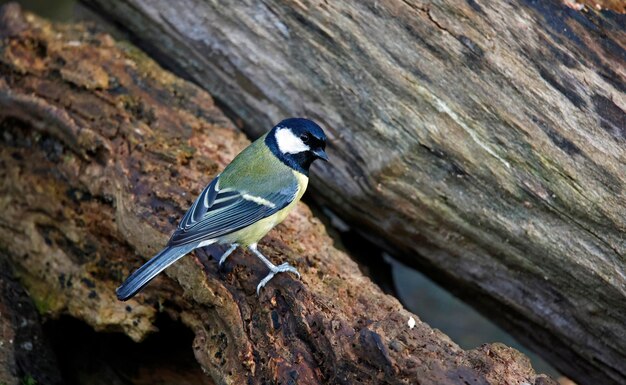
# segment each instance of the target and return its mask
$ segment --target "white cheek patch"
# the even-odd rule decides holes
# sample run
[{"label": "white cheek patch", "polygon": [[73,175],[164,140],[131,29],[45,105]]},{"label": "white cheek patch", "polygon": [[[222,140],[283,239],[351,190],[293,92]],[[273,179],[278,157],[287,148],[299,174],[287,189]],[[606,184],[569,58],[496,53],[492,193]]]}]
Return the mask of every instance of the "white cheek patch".
[{"label": "white cheek patch", "polygon": [[280,128],[276,130],[275,135],[278,147],[282,154],[293,154],[311,150],[309,146],[302,142],[300,138],[293,134],[291,130],[287,128]]}]

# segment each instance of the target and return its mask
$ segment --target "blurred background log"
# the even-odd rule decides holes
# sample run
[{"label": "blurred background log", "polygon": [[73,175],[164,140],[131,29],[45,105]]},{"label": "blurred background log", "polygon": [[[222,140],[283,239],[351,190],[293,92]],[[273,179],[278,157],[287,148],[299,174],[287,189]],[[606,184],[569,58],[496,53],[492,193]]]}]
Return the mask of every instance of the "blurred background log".
[{"label": "blurred background log", "polygon": [[[204,252],[181,260],[128,303],[116,301],[114,289],[126,275],[161,248],[184,211],[209,180],[249,142],[215,106],[209,94],[163,70],[132,45],[116,43],[110,36],[80,25],[52,25],[9,4],[0,10],[0,166],[0,242],[19,278],[32,297],[39,312],[54,318],[65,314],[83,321],[98,331],[123,332],[138,342],[155,330],[154,319],[161,313],[189,328],[194,334],[193,350],[196,358],[215,384],[317,383],[360,384],[504,384],[553,384],[548,377],[536,375],[525,356],[500,344],[490,344],[465,352],[442,333],[421,322],[359,272],[357,265],[344,253],[336,249],[322,225],[303,204],[262,242],[261,248],[274,260],[289,260],[302,272],[302,282],[281,274],[257,298],[254,287],[265,273],[261,262],[240,251],[231,256],[224,271],[218,271],[216,262]],[[163,348],[164,355],[177,353]]]},{"label": "blurred background log", "polygon": [[626,120],[625,116],[626,21],[624,15],[585,8],[572,2],[546,1],[358,1],[336,2],[311,1],[215,2],[185,0],[174,7],[166,0],[82,0],[124,28],[164,64],[208,90],[244,124],[244,129],[253,136],[284,116],[301,115],[316,119],[331,133],[331,166],[315,169],[315,194],[342,218],[408,263],[421,269],[489,315],[571,377],[583,384],[626,384]]}]

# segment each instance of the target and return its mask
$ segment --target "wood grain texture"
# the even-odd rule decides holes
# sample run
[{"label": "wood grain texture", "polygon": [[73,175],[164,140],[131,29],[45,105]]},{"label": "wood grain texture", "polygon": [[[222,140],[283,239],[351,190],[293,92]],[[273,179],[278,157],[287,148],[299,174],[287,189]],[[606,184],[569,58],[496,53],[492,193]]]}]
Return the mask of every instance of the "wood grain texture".
[{"label": "wood grain texture", "polygon": [[405,262],[420,267],[513,332],[521,340],[541,351],[548,360],[582,384],[626,383],[626,113],[626,16],[590,10],[581,13],[557,1],[346,1],[254,1],[234,2],[183,0],[172,6],[165,0],[83,0],[125,27],[163,62],[208,90],[244,121],[253,135],[286,116],[303,115],[317,120],[331,133],[330,165],[314,169],[315,194],[352,224],[404,257]]},{"label": "wood grain texture", "polygon": [[345,253],[337,250],[321,224],[303,203],[259,245],[273,261],[290,261],[301,271],[302,281],[286,274],[275,277],[257,298],[254,288],[267,271],[259,260],[238,250],[229,258],[224,271],[217,270],[217,262],[203,252],[184,258],[152,282],[140,295],[126,303],[116,301],[114,289],[126,275],[161,248],[182,214],[202,187],[249,142],[222,114],[205,91],[166,72],[131,45],[116,43],[111,37],[80,25],[54,26],[31,15],[23,15],[17,6],[7,6],[0,11],[0,121],[2,132],[0,147],[0,243],[41,312],[48,316],[71,315],[102,331],[121,331],[138,341],[154,330],[153,322],[157,313],[165,313],[189,327],[195,335],[194,356],[216,384],[408,384],[555,384],[549,378],[535,374],[525,356],[500,344],[490,344],[465,352],[440,332],[419,321],[411,329],[406,322],[414,316],[365,277]]}]

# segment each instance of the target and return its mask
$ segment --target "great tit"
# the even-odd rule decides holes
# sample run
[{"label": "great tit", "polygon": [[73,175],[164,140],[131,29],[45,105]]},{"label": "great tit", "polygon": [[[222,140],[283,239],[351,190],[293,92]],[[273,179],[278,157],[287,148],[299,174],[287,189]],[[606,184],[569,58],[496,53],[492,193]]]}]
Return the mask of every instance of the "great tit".
[{"label": "great tit", "polygon": [[257,293],[278,272],[291,272],[300,276],[297,270],[287,263],[276,266],[257,249],[257,242],[286,217],[300,199],[306,190],[310,165],[317,159],[328,160],[325,150],[327,138],[322,129],[313,121],[301,118],[291,118],[282,121],[246,148],[219,174],[204,189],[184,216],[164,249],[133,273],[127,279],[116,291],[118,299],[125,301],[132,297],[160,272],[194,249],[214,244],[223,245],[228,247],[219,260],[219,267],[238,246],[246,247],[268,267],[271,272],[257,285]]}]

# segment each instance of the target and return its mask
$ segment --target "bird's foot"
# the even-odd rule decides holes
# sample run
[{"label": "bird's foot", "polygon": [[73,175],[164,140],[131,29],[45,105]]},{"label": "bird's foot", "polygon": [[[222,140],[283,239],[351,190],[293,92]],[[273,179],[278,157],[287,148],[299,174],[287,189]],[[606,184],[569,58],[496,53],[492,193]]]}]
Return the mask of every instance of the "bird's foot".
[{"label": "bird's foot", "polygon": [[273,265],[268,267],[270,268],[270,273],[258,284],[257,289],[257,295],[259,295],[261,289],[273,278],[275,274],[283,272],[290,272],[295,274],[300,279],[300,275],[296,268],[285,262],[285,263],[277,266]]},{"label": "bird's foot", "polygon": [[221,268],[223,264],[226,260],[228,256],[229,255],[224,254],[224,256],[223,254],[219,260],[218,264],[218,268]]},{"label": "bird's foot", "polygon": [[237,242],[230,245],[230,246],[222,255],[219,260],[218,264],[218,268],[221,268],[223,264],[230,255],[238,246]]}]

